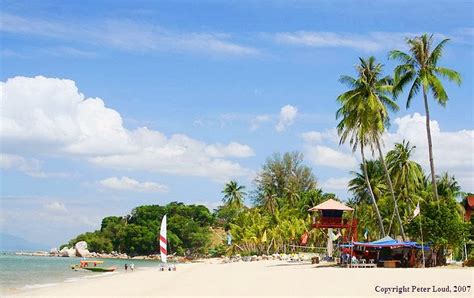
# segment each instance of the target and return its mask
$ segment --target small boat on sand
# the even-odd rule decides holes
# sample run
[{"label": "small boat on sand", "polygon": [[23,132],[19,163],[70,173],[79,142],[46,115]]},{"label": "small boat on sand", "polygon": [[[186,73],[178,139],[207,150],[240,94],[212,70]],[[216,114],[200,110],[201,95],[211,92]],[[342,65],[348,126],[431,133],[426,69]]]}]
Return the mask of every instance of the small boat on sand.
[{"label": "small boat on sand", "polygon": [[96,265],[100,265],[104,263],[104,261],[92,260],[88,261],[84,260],[80,260],[80,264],[73,265],[72,264],[71,269],[78,271],[76,270],[82,269],[94,272],[112,272],[116,270],[115,266],[108,267],[104,267],[98,266]]}]

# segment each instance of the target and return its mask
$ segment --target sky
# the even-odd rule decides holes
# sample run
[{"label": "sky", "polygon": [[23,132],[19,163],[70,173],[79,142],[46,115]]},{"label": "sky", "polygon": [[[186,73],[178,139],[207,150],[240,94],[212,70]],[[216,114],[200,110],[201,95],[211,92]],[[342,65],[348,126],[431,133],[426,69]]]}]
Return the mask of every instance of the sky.
[{"label": "sky", "polygon": [[[352,171],[357,171],[361,158],[346,145],[340,145],[335,126],[336,97],[347,89],[338,80],[341,75],[356,75],[354,69],[359,57],[375,56],[384,66],[384,74],[391,74],[397,62],[388,60],[388,52],[394,49],[407,50],[404,39],[426,32],[434,35],[436,42],[450,38],[439,64],[457,70],[464,78],[461,86],[443,81],[449,97],[446,107],[439,106],[430,97],[435,164],[438,173],[447,171],[458,180],[464,191],[474,191],[474,108],[473,103],[474,47],[474,4],[470,1],[127,1],[3,1],[0,11],[0,95],[0,186],[1,204],[0,231],[54,247],[66,242],[80,233],[98,229],[104,216],[129,214],[133,207],[148,204],[165,204],[172,201],[207,205],[211,210],[221,203],[223,185],[232,178],[246,186],[249,193],[254,188],[253,179],[267,158],[276,153],[300,151],[318,179],[318,186],[344,200],[352,195],[345,190]],[[416,97],[409,109],[405,108],[406,93],[398,97],[399,111],[391,115],[391,126],[383,138],[386,152],[396,143],[407,140],[416,147],[413,158],[429,172],[424,110],[421,95]]]}]

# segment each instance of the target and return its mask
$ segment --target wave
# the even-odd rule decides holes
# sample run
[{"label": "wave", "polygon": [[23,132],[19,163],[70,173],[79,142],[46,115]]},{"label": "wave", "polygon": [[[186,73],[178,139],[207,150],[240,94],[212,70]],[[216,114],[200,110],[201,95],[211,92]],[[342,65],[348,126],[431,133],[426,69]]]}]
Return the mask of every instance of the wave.
[{"label": "wave", "polygon": [[21,288],[25,289],[31,289],[44,288],[58,285],[60,283],[46,283],[44,284],[38,284],[26,285]]}]

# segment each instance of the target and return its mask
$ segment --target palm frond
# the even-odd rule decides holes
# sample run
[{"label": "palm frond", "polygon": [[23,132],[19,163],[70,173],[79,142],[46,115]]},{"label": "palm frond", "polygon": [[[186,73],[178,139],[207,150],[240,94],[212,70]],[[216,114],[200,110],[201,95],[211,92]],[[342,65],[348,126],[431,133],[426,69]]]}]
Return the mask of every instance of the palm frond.
[{"label": "palm frond", "polygon": [[441,58],[443,49],[445,45],[449,40],[450,39],[444,39],[434,48],[430,55],[428,59],[428,63],[431,65],[436,65],[439,59]]},{"label": "palm frond", "polygon": [[389,54],[389,59],[396,60],[397,60],[403,63],[404,64],[415,64],[416,60],[415,62],[414,60],[410,55],[399,50],[391,50]]},{"label": "palm frond", "polygon": [[406,106],[407,110],[410,106],[412,98],[418,93],[420,89],[421,83],[419,78],[416,78],[413,83],[411,87],[407,98]]},{"label": "palm frond", "polygon": [[428,77],[429,81],[429,87],[432,92],[434,97],[437,101],[437,102],[443,106],[445,106],[448,99],[448,96],[442,84],[436,76],[432,75]]},{"label": "palm frond", "polygon": [[[405,71],[402,73],[398,73],[397,75],[397,70],[396,68],[395,73],[396,71],[395,82],[392,89],[392,93],[395,98],[402,92],[404,87],[408,84],[414,79],[416,75],[415,71],[409,70],[410,71]],[[410,67],[406,67],[407,69]]]},{"label": "palm frond", "polygon": [[447,68],[441,67],[435,67],[434,70],[435,73],[450,81],[451,81],[455,82],[458,86],[461,84],[462,80],[461,75],[457,72],[453,70]]}]

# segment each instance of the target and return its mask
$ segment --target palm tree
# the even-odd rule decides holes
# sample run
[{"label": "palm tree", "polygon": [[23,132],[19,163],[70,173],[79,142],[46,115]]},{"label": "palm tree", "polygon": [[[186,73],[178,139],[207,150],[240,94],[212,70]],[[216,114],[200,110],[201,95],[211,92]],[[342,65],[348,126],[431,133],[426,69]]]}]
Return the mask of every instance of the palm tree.
[{"label": "palm tree", "polygon": [[[336,119],[342,118],[337,127],[338,133],[340,137],[340,144],[345,143],[348,139],[354,153],[359,145],[361,155],[365,182],[377,216],[380,229],[382,236],[385,236],[385,233],[382,220],[368,175],[367,164],[364,151],[364,148],[367,144],[373,150],[372,136],[374,116],[376,113],[373,108],[374,104],[373,97],[367,97],[367,81],[364,72],[367,61],[359,57],[360,61],[360,65],[356,67],[359,75],[357,79],[346,75],[340,77],[340,82],[345,84],[351,89],[338,96],[337,100],[341,106],[336,113]],[[374,61],[373,56],[368,60]]]},{"label": "palm tree", "polygon": [[[415,205],[415,198],[419,200],[422,197],[417,193],[423,188],[424,174],[420,165],[414,161],[410,160],[412,152],[416,147],[410,145],[410,142],[403,140],[403,143],[396,143],[394,148],[387,153],[387,161],[389,173],[395,187],[397,189],[398,197],[402,204],[401,209],[405,216],[412,214],[410,207]],[[392,227],[393,216],[390,222],[388,233]]]},{"label": "palm tree", "polygon": [[221,192],[224,194],[223,201],[227,206],[236,207],[234,208],[241,209],[244,205],[244,196],[247,194],[244,192],[245,186],[240,185],[240,187],[237,182],[232,180],[226,184],[223,191]]},{"label": "palm tree", "polygon": [[399,214],[397,202],[390,177],[381,147],[381,136],[389,124],[389,120],[387,107],[393,111],[397,111],[398,107],[394,101],[388,96],[392,91],[392,80],[389,76],[381,77],[382,65],[376,62],[374,56],[367,59],[360,58],[360,63],[357,67],[359,75],[357,80],[347,76],[343,76],[342,80],[351,84],[353,89],[343,94],[346,97],[341,99],[348,106],[344,114],[351,115],[355,118],[351,123],[362,128],[365,138],[365,142],[371,146],[371,150],[375,145],[379,154],[379,158],[384,170],[387,182],[392,198],[394,206],[394,211],[397,217],[403,239],[406,239],[401,218]]},{"label": "palm tree", "polygon": [[448,172],[444,172],[441,176],[437,177],[437,186],[438,194],[443,197],[446,198],[451,197],[455,198],[461,195],[461,188],[456,180],[454,176],[449,176]]},{"label": "palm tree", "polygon": [[[379,201],[387,190],[384,180],[384,174],[380,162],[376,160],[366,160],[367,175],[376,201]],[[370,204],[371,200],[370,194],[367,189],[367,185],[365,181],[365,174],[364,165],[360,164],[360,172],[351,171],[351,173],[354,177],[348,182],[349,190],[355,195],[354,199],[356,203],[362,203],[366,202]]]},{"label": "palm tree", "polygon": [[416,147],[410,145],[410,142],[403,140],[403,143],[396,143],[394,148],[387,153],[387,161],[389,172],[394,184],[400,195],[406,199],[415,194],[423,184],[424,174],[420,165],[414,161],[410,160],[412,152]]},{"label": "palm tree", "polygon": [[410,48],[410,54],[397,50],[391,51],[389,57],[398,60],[402,63],[396,67],[394,76],[395,82],[393,90],[394,97],[398,95],[406,85],[411,84],[407,99],[406,106],[408,109],[412,99],[422,88],[426,119],[426,125],[431,175],[432,185],[432,189],[439,206],[439,202],[436,181],[430,124],[430,116],[427,95],[430,90],[433,97],[440,105],[445,106],[448,99],[448,96],[439,78],[441,77],[450,81],[453,81],[459,85],[461,84],[461,77],[459,73],[453,70],[443,67],[437,65],[439,60],[442,56],[442,52],[445,45],[450,39],[444,39],[432,49],[433,41],[433,35],[424,34],[418,37],[405,40]]}]

